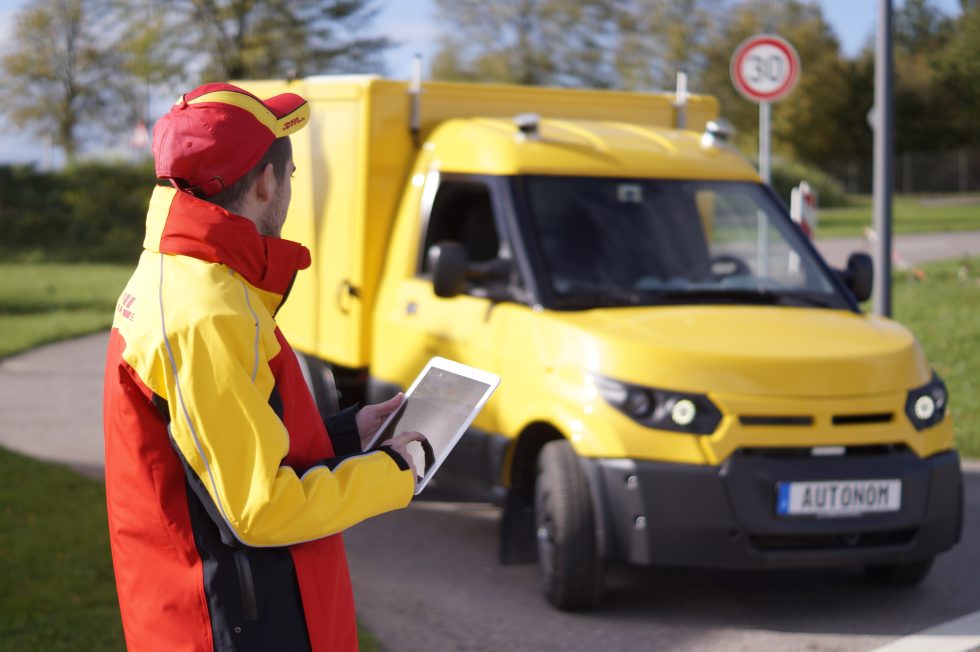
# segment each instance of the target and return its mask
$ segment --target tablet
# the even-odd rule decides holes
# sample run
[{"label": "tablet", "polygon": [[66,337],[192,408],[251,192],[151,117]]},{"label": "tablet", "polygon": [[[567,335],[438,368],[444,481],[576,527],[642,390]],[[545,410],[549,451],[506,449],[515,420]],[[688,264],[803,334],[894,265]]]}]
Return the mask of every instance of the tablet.
[{"label": "tablet", "polygon": [[426,450],[418,443],[412,442],[407,449],[421,478],[415,490],[416,496],[425,487],[499,384],[499,375],[439,357],[433,357],[406,392],[406,400],[385,421],[367,448],[372,448],[403,432],[416,431],[424,434],[432,450]]}]

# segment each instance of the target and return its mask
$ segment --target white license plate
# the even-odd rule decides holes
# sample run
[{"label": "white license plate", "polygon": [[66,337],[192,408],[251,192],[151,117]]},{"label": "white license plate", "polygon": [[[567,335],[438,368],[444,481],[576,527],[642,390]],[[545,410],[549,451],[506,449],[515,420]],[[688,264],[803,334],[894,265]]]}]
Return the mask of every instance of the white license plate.
[{"label": "white license plate", "polygon": [[877,479],[873,480],[853,480],[806,482],[777,482],[777,498],[776,511],[778,515],[852,516],[868,513],[895,512],[901,510],[901,479]]}]

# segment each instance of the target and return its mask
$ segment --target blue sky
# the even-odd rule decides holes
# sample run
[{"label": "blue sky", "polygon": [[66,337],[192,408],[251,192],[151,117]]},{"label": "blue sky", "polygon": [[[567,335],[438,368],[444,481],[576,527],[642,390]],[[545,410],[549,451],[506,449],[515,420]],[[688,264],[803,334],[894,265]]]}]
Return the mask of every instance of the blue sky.
[{"label": "blue sky", "polygon": [[[393,78],[405,78],[409,75],[411,57],[418,51],[425,57],[431,56],[438,32],[433,0],[387,0],[376,24],[376,30],[400,43],[398,47],[392,49],[386,57],[388,73]],[[817,0],[841,42],[845,55],[854,55],[874,34],[877,0]],[[0,117],[0,163],[17,162],[32,162],[44,166],[60,163],[60,154],[51,148],[30,139],[11,134],[8,124]],[[9,26],[15,13],[28,4],[28,0],[0,0],[0,44],[6,43]],[[934,0],[934,4],[947,13],[953,15],[959,13],[958,0]],[[894,0],[895,7],[901,5],[903,0]]]}]

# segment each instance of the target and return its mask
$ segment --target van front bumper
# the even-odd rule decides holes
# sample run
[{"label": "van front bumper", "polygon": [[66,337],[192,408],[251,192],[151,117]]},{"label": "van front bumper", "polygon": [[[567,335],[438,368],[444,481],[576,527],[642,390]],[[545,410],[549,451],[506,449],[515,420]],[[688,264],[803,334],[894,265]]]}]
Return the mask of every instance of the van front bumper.
[{"label": "van front bumper", "polygon": [[[588,458],[582,460],[590,480],[600,548],[603,558],[645,565],[670,565],[739,569],[822,567],[905,562],[931,556],[950,548],[959,541],[962,517],[962,481],[958,454],[952,450],[922,460],[909,450],[835,457],[814,457],[806,456],[739,451],[719,466],[702,466],[634,460]],[[900,511],[844,517],[781,516],[776,513],[776,487],[779,482],[898,478],[903,482]]]}]

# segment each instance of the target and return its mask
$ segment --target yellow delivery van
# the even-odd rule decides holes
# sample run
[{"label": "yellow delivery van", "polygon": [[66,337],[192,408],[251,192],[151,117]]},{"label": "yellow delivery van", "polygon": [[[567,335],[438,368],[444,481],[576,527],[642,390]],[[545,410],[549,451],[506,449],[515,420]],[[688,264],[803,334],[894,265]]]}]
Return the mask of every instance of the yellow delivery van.
[{"label": "yellow delivery van", "polygon": [[893,321],[864,313],[858,303],[870,295],[872,267],[866,254],[852,254],[845,270],[831,270],[751,165],[724,142],[716,99],[694,95],[680,108],[672,95],[428,82],[415,89],[405,82],[350,76],[245,84],[261,96],[289,89],[310,99],[311,126],[292,138],[297,171],[284,236],[311,247],[313,267],[299,275],[277,319],[304,359],[309,382],[323,411],[356,401],[378,401],[406,388],[431,356],[442,356],[500,374],[502,384],[434,480],[432,492],[501,504],[500,555],[502,563],[538,562],[546,597],[560,609],[588,608],[598,602],[606,562],[747,569],[857,566],[877,581],[911,585],[925,578],[935,556],[959,541],[962,515],[962,482],[945,389],[911,332]]}]

